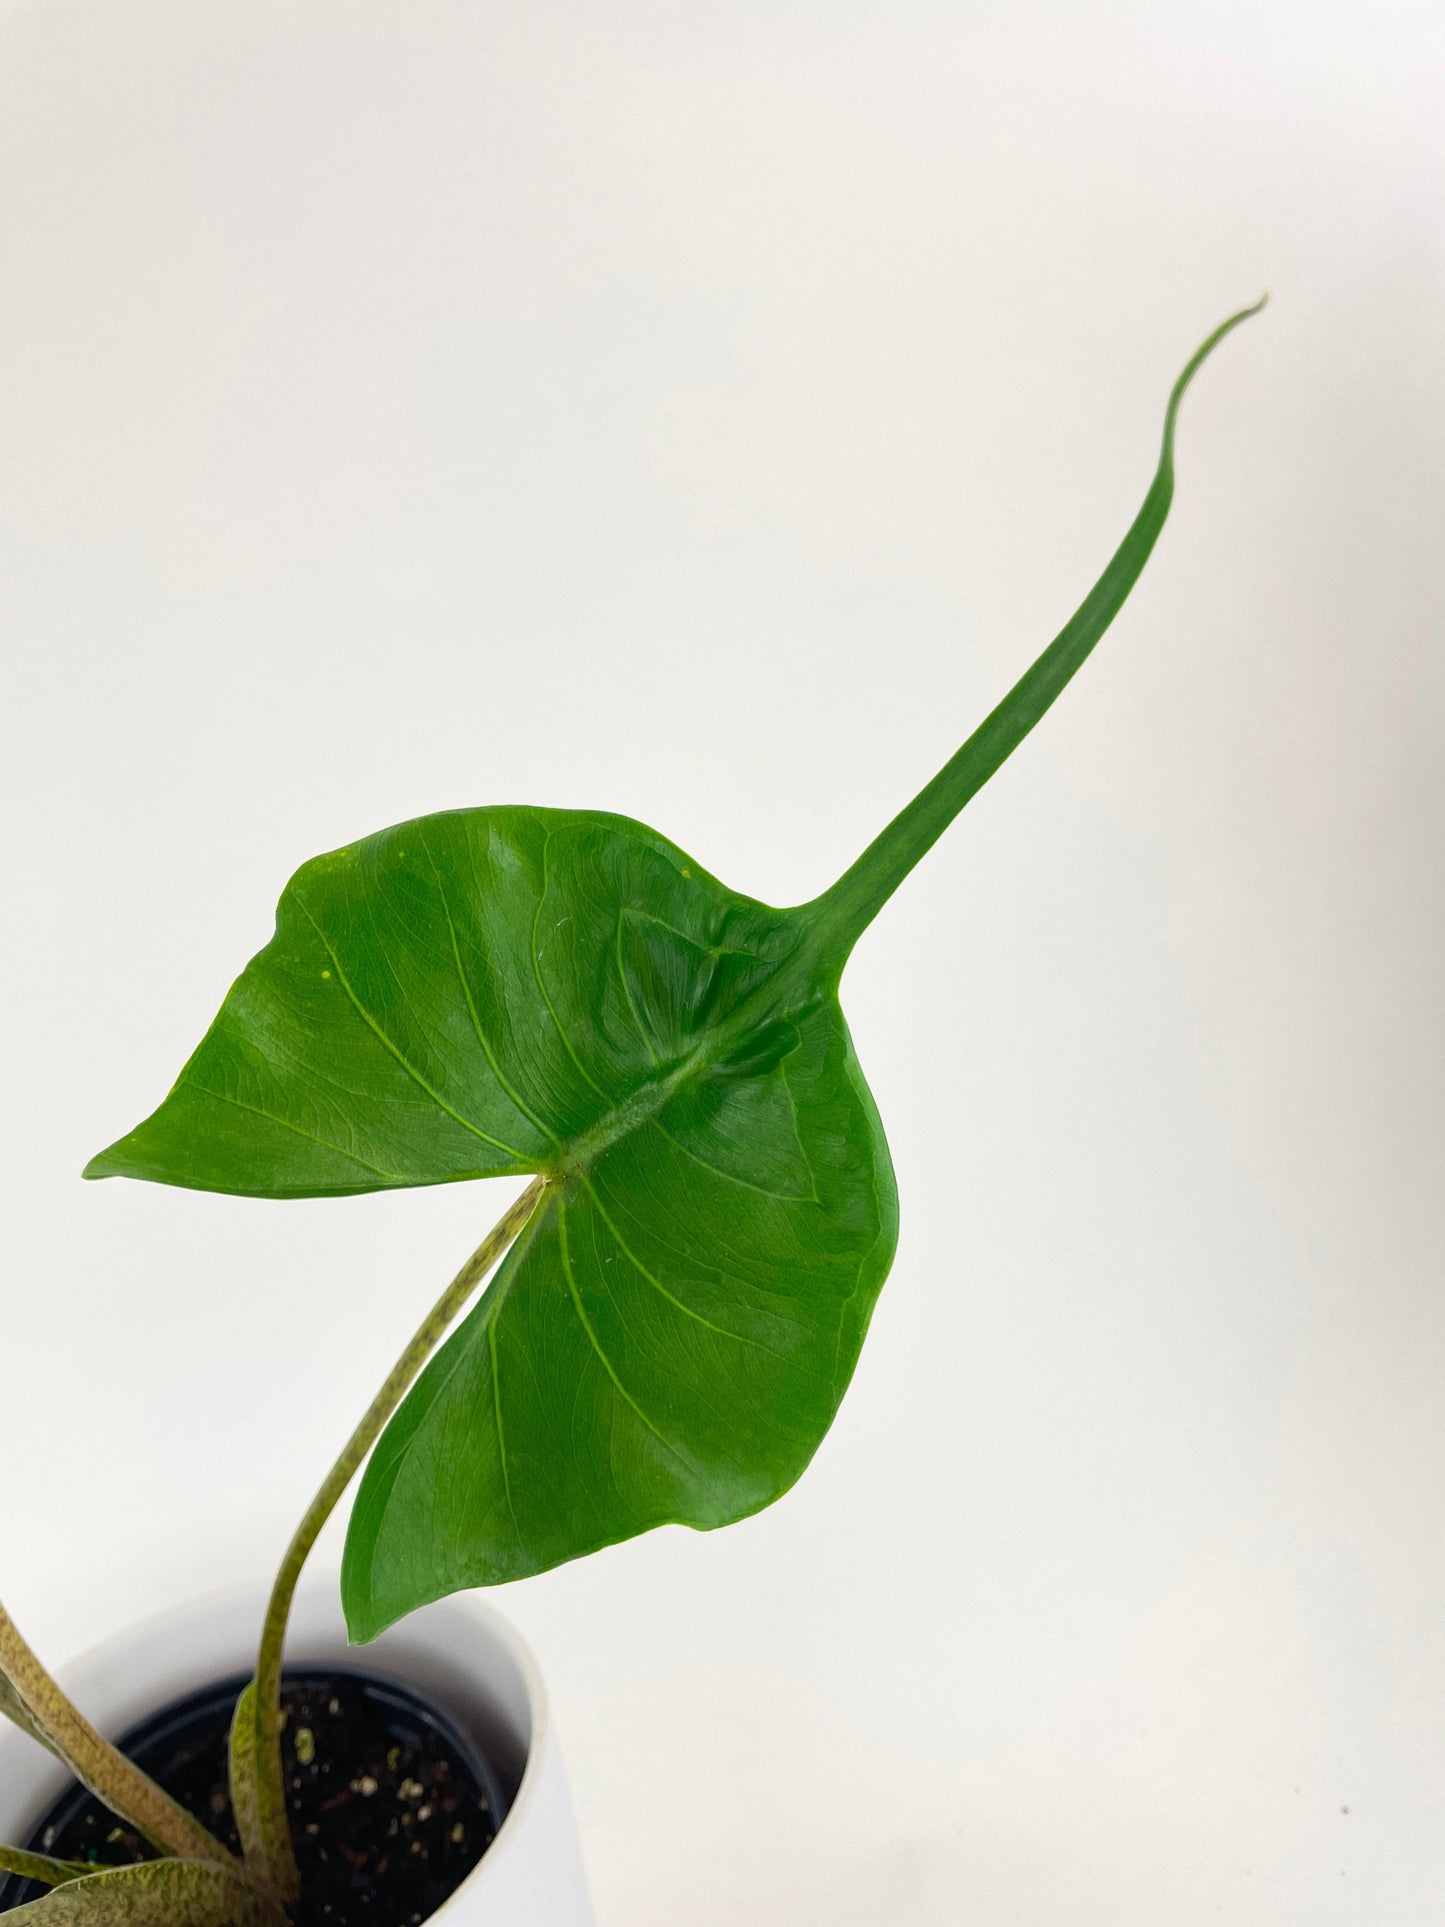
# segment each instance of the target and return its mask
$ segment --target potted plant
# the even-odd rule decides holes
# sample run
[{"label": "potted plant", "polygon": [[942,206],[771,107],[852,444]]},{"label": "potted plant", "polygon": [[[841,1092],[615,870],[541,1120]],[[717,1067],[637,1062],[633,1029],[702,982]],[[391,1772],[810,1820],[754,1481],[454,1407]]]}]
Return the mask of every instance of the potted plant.
[{"label": "potted plant", "polygon": [[[86,1172],[279,1199],[501,1176],[530,1179],[428,1314],[320,1487],[264,1604],[227,1604],[146,1634],[76,1684],[113,1734],[143,1711],[156,1716],[131,1749],[157,1762],[148,1774],[80,1713],[0,1608],[0,1710],[80,1783],[64,1818],[0,1853],[0,1869],[46,1889],[15,1908],[16,1921],[282,1927],[287,1922],[481,1920],[569,1927],[588,1918],[579,1875],[548,1893],[568,1829],[559,1779],[548,1808],[536,1682],[499,1621],[455,1595],[533,1574],[667,1522],[718,1528],[768,1506],[800,1477],[838,1410],[895,1248],[896,1198],[887,1144],[837,1000],[851,948],[912,868],[1051,705],[1117,613],[1151,552],[1171,505],[1176,414],[1194,372],[1251,308],[1214,331],[1171,391],[1157,470],[1135,522],[1073,619],[952,759],[827,891],[783,911],[730,891],[652,829],[617,816],[516,807],[459,810],[402,824],[304,864],[282,893],[274,938],[245,968],[161,1107],[89,1164]],[[329,1590],[297,1590],[321,1528],[361,1469],[339,1587],[350,1639],[378,1645],[379,1682],[350,1667]],[[504,1891],[492,1874],[540,1810],[548,1849]],[[501,1817],[530,1743],[531,1808]],[[24,1824],[13,1773],[0,1818]]]}]

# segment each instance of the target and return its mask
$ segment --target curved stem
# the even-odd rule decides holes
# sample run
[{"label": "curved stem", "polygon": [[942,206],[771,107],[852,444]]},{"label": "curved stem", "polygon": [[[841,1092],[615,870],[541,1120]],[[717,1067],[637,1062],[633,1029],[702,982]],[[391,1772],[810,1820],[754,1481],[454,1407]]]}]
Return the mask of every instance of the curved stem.
[{"label": "curved stem", "polygon": [[801,909],[814,925],[816,947],[830,955],[845,955],[888,898],[963,808],[1031,731],[1081,665],[1119,611],[1143,569],[1167,518],[1174,490],[1174,440],[1177,415],[1186,389],[1207,357],[1230,332],[1263,307],[1263,300],[1223,322],[1192,356],[1170,392],[1157,471],[1136,518],[1100,578],[1063,630],[937,775],[885,829],[828,891]]},{"label": "curved stem", "polygon": [[414,1336],[339,1456],[292,1538],[273,1587],[264,1622],[255,1683],[253,1737],[255,1790],[249,1794],[259,1829],[259,1843],[274,1889],[288,1900],[295,1897],[299,1884],[286,1815],[281,1743],[281,1684],[283,1645],[289,1616],[301,1570],[329,1516],[433,1350],[483,1277],[501,1257],[537,1209],[548,1180],[540,1175],[526,1188],[460,1270]]},{"label": "curved stem", "polygon": [[160,1850],[181,1859],[208,1862],[234,1873],[240,1870],[233,1856],[205,1828],[127,1759],[87,1721],[41,1664],[4,1608],[0,1604],[0,1668],[28,1712],[31,1721],[89,1791]]}]

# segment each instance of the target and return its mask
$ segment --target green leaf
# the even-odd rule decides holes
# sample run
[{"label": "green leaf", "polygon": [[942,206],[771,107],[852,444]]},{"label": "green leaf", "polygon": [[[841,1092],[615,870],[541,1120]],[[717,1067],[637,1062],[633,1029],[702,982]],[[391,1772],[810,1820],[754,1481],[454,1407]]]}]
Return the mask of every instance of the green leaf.
[{"label": "green leaf", "polygon": [[[248,969],[162,1111],[99,1163],[187,1181],[236,1173],[275,1196],[359,1188],[358,1160],[371,1169],[370,1187],[532,1167],[556,1174],[543,1210],[458,1343],[419,1384],[360,1499],[346,1586],[352,1626],[365,1637],[427,1593],[532,1570],[671,1518],[715,1526],[768,1503],[801,1473],[838,1406],[893,1249],[897,1213],[886,1149],[835,999],[838,960],[809,947],[809,922],[733,895],[657,834],[619,818],[524,809],[464,811],[400,826],[301,870],[283,897],[276,939]],[[437,1482],[438,1440],[472,1386],[462,1452],[446,1445],[447,1477]],[[448,1547],[445,1575],[421,1548]]]},{"label": "green leaf", "polygon": [[251,1885],[217,1867],[190,1861],[166,1859],[121,1868],[92,1872],[6,1914],[7,1927],[98,1927],[285,1927],[285,1917]]},{"label": "green leaf", "polygon": [[519,1577],[671,1520],[707,1529],[739,1519],[774,1500],[801,1474],[829,1425],[848,1382],[894,1249],[898,1215],[886,1144],[836,1005],[828,994],[811,1010],[790,1004],[788,1051],[767,1068],[717,1063],[682,1082],[655,1113],[560,1176],[473,1313],[430,1365],[373,1454],[353,1515],[342,1581],[353,1635],[367,1639],[428,1596]]},{"label": "green leaf", "polygon": [[168,1099],[135,1131],[95,1159],[88,1171],[274,1197],[338,1194],[491,1175],[545,1174],[546,1196],[476,1308],[424,1372],[376,1448],[355,1507],[342,1582],[352,1634],[366,1640],[413,1607],[461,1587],[521,1577],[667,1521],[716,1528],[769,1504],[799,1476],[827,1431],[853,1369],[897,1239],[896,1198],[887,1147],[837,1000],[839,977],[856,938],[964,804],[1039,720],[1117,613],[1157,539],[1171,500],[1178,402],[1202,359],[1242,314],[1205,342],[1170,395],[1160,462],[1141,511],[1099,582],[1058,638],[954,758],[828,892],[795,910],[776,910],[728,889],[658,833],[620,816],[521,808],[470,809],[408,822],[303,866],[282,895],[275,937],[244,972]]},{"label": "green leaf", "polygon": [[30,1880],[54,1887],[91,1875],[97,1870],[89,1863],[67,1861],[0,1845],[0,1872],[14,1875],[23,1880]]}]

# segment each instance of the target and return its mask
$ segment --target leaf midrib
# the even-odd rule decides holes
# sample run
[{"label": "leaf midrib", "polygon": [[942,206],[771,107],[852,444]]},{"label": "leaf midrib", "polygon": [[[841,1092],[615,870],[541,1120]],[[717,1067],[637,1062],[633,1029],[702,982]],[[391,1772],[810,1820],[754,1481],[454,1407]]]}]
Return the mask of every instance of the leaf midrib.
[{"label": "leaf midrib", "polygon": [[[679,1091],[727,1057],[748,1035],[776,1017],[794,1014],[798,1007],[785,993],[789,981],[815,988],[820,956],[810,905],[793,915],[801,942],[791,956],[779,960],[772,974],[751,988],[726,1020],[712,1022],[693,1051],[659,1076],[646,1079],[620,1101],[601,1088],[582,1063],[542,979],[535,929],[546,897],[548,881],[544,843],[541,893],[534,914],[529,953],[537,989],[567,1054],[607,1108],[592,1126],[569,1140],[561,1140],[520,1101],[503,1076],[479,1024],[457,948],[449,907],[445,906],[456,971],[485,1061],[500,1087],[519,1113],[552,1141],[553,1155],[540,1160],[488,1133],[456,1109],[418,1069],[360,998],[323,926],[298,891],[296,900],[332,965],[338,983],[359,1017],[410,1079],[446,1114],[470,1133],[515,1160],[520,1167],[562,1179],[585,1175],[614,1144],[652,1121]],[[623,983],[644,1047],[653,1052],[623,973]],[[623,917],[633,905],[619,908],[614,942],[620,941]],[[729,954],[714,945],[715,954]]]}]

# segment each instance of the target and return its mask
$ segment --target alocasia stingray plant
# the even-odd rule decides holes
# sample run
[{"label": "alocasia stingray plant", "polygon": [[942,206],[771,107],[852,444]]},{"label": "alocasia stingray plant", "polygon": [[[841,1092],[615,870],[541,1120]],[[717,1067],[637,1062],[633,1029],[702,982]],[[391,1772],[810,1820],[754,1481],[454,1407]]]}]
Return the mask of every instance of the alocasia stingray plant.
[{"label": "alocasia stingray plant", "polygon": [[[713,1529],[758,1511],[790,1488],[820,1445],[848,1383],[895,1247],[898,1209],[888,1147],[839,1005],[839,980],[854,944],[906,875],[1051,705],[1121,607],[1158,537],[1172,500],[1174,423],[1185,388],[1208,354],[1252,309],[1218,327],[1188,363],[1170,395],[1157,471],[1130,531],[1071,621],[954,757],[830,888],[799,908],[776,910],[726,887],[655,830],[616,815],[522,807],[461,809],[400,824],[303,865],[282,893],[274,937],[245,969],[161,1107],[89,1164],[87,1172],[270,1198],[317,1197],[492,1177],[532,1180],[440,1299],[349,1442],[290,1545],[265,1622],[255,1678],[238,1707],[232,1738],[233,1798],[245,1855],[237,1861],[83,1722],[0,1611],[0,1707],[55,1750],[165,1857],[105,1873],[0,1848],[0,1866],[44,1878],[54,1891],[12,1916],[17,1922],[282,1922],[297,1886],[283,1797],[279,1712],[283,1637],[297,1577],[322,1525],[369,1453],[345,1548],[343,1600],[353,1639],[367,1642],[408,1611],[456,1590],[518,1579],[671,1521]],[[499,1258],[490,1286],[440,1351],[440,1340]]]}]

